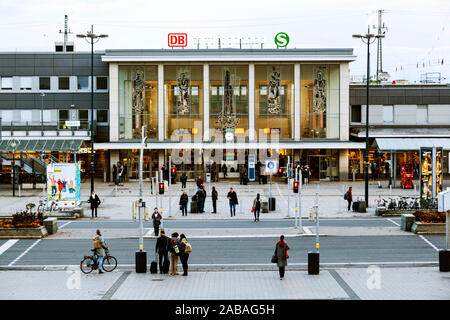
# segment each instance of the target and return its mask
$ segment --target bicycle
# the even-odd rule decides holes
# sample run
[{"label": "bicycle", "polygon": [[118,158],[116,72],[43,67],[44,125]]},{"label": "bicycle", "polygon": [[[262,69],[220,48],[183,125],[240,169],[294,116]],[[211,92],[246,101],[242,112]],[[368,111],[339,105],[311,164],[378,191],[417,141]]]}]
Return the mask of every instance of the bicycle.
[{"label": "bicycle", "polygon": [[[83,273],[88,274],[92,272],[94,270],[98,269],[98,257],[94,254],[90,256],[84,256],[84,258],[80,263],[80,268]],[[113,256],[109,255],[109,250],[105,250],[105,256],[103,257],[102,268],[105,272],[110,272],[114,270],[117,266],[117,259]],[[91,249],[92,252],[95,252],[95,249]]]}]

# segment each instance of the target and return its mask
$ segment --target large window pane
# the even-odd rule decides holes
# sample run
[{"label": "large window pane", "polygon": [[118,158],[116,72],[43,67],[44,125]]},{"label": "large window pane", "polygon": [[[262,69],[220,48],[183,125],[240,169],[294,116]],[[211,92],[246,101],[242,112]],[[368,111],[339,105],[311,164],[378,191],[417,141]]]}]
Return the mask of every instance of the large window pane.
[{"label": "large window pane", "polygon": [[13,86],[13,78],[11,77],[1,77],[1,89],[4,90],[12,90]]},{"label": "large window pane", "polygon": [[39,77],[39,89],[42,90],[50,90],[50,77]]},{"label": "large window pane", "polygon": [[248,137],[248,65],[230,65],[226,66],[212,65],[210,69],[210,136],[216,139],[224,137],[224,131],[234,131],[235,136],[239,138]]},{"label": "large window pane", "polygon": [[107,77],[96,77],[96,89],[99,90],[106,90],[108,89],[107,82]]},{"label": "large window pane", "polygon": [[119,113],[120,139],[141,139],[141,129],[142,125],[146,125],[147,135],[148,139],[157,139],[158,137],[157,76],[157,65],[153,66],[119,66]]},{"label": "large window pane", "polygon": [[32,90],[32,77],[21,77],[20,80],[20,90]]},{"label": "large window pane", "polygon": [[86,77],[81,76],[77,77],[77,89],[80,90],[88,90],[89,88],[89,77]]},{"label": "large window pane", "polygon": [[293,113],[293,77],[294,69],[293,65],[255,65],[255,129],[258,137],[270,137],[274,138],[278,137],[282,139],[288,139],[293,137],[293,129],[292,125]]},{"label": "large window pane", "polygon": [[301,65],[301,139],[316,138],[320,138],[339,139],[339,65]]},{"label": "large window pane", "polygon": [[70,87],[69,82],[69,77],[59,77],[58,80],[59,86],[59,90],[69,90]]},{"label": "large window pane", "polygon": [[180,138],[197,139],[202,140],[203,124],[203,66],[177,66],[165,66],[164,71],[165,104],[166,124],[166,138],[169,139],[179,140]]}]

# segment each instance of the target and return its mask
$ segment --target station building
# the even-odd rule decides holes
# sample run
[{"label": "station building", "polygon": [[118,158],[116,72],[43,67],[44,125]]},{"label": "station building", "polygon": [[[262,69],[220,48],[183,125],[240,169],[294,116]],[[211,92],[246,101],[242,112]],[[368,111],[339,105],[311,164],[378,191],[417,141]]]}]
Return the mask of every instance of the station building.
[{"label": "station building", "polygon": [[287,166],[287,158],[311,166],[313,180],[346,180],[348,176],[348,150],[364,148],[364,143],[349,141],[349,62],[356,60],[352,49],[192,49],[162,50],[106,50],[101,60],[109,65],[109,142],[96,143],[96,148],[109,150],[111,165],[119,161],[127,164],[127,176],[132,179],[138,178],[138,169],[142,132],[141,128],[145,124],[145,162],[144,175],[148,176],[168,163],[168,157],[182,157],[182,161],[175,164],[191,178],[204,174],[214,162],[218,165],[227,165],[229,178],[238,170],[238,165],[248,160],[249,154],[256,154],[256,158],[261,160],[259,152],[264,149],[268,156],[278,159],[280,168]]}]

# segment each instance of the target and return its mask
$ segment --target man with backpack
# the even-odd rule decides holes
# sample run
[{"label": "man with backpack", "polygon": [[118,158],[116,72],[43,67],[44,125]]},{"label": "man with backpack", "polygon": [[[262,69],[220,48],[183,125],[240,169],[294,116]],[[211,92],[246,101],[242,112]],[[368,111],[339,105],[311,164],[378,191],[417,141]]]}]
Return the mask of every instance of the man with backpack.
[{"label": "man with backpack", "polygon": [[344,200],[347,200],[348,204],[348,211],[350,211],[352,200],[352,187],[349,187],[349,188],[345,194],[344,195]]},{"label": "man with backpack", "polygon": [[163,274],[167,274],[169,270],[168,265],[169,267],[168,251],[169,253],[169,244],[170,240],[165,234],[164,228],[160,230],[160,235],[157,240],[156,242],[155,251],[159,256],[159,265],[160,273]]},{"label": "man with backpack", "polygon": [[178,238],[179,233],[175,232],[171,234],[171,236],[169,248],[170,256],[170,275],[179,275],[177,271],[178,263],[178,255],[179,257],[181,251],[180,248],[180,242]]}]

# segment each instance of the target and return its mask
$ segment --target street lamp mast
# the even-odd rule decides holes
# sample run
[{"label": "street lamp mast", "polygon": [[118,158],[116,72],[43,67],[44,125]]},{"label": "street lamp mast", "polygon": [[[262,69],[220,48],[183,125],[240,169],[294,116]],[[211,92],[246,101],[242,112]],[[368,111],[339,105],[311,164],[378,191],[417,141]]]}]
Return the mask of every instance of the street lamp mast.
[{"label": "street lamp mast", "polygon": [[94,190],[94,110],[93,106],[94,92],[94,66],[93,68],[94,62],[94,43],[97,43],[101,38],[105,38],[109,36],[107,34],[103,34],[97,35],[93,33],[93,25],[91,25],[91,31],[89,31],[85,34],[77,34],[77,38],[84,38],[87,42],[91,44],[91,131],[91,171],[90,169],[91,175],[91,192],[95,191]]},{"label": "street lamp mast", "polygon": [[369,91],[370,69],[370,46],[375,40],[380,38],[384,38],[384,35],[375,35],[370,33],[370,27],[368,26],[367,34],[365,35],[356,34],[351,37],[361,39],[363,43],[367,44],[367,65],[366,88],[366,127],[365,125],[366,133],[365,141],[366,143],[365,149],[364,164],[364,168],[365,190],[365,203],[368,208],[368,180],[369,142]]}]

